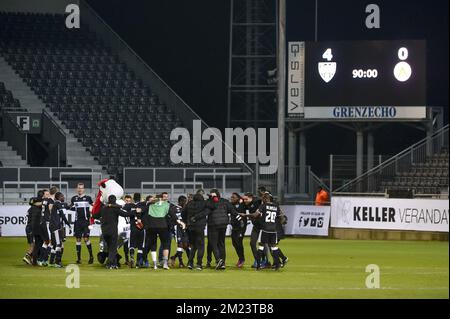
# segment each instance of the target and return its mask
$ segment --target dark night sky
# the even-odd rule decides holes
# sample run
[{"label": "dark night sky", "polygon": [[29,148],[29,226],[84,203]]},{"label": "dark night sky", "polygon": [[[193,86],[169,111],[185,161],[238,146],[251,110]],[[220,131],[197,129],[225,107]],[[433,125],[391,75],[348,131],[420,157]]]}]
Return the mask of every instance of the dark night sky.
[{"label": "dark night sky", "polygon": [[[122,1],[118,0],[89,0],[90,4],[112,27],[210,126],[224,127],[226,119],[228,64],[229,27],[229,0],[197,0],[193,1],[177,0]],[[343,1],[319,0],[318,41],[332,40],[427,39],[427,72],[428,80],[427,95],[428,105],[442,106],[446,108],[446,122],[448,122],[448,0],[414,0],[408,1],[392,0],[374,1],[349,0]],[[320,174],[326,171],[329,154],[355,154],[354,133],[337,127],[328,125],[320,125],[307,133],[307,146],[309,150],[307,161]],[[307,41],[314,40],[314,0],[287,0],[288,40]],[[403,125],[387,125],[375,134],[375,153],[393,154],[423,137],[424,133]],[[377,3],[381,9],[381,29],[377,30],[364,28],[365,15],[364,8],[368,3]],[[328,140],[326,147],[321,141]]]}]

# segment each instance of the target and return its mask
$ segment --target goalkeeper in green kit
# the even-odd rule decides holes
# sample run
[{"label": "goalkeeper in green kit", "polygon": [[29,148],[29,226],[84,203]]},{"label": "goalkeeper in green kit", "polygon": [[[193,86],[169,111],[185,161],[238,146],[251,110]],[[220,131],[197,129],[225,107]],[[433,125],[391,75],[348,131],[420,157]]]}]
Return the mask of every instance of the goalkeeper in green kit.
[{"label": "goalkeeper in green kit", "polygon": [[143,223],[146,231],[145,244],[145,255],[150,251],[154,267],[154,269],[157,269],[157,238],[159,237],[163,250],[163,269],[169,269],[168,263],[169,247],[167,247],[168,239],[170,235],[168,224],[168,222],[178,223],[185,230],[185,225],[180,218],[178,218],[174,210],[170,210],[170,204],[166,201],[163,200],[161,195],[156,195],[156,202],[149,205],[148,212],[143,214]]}]

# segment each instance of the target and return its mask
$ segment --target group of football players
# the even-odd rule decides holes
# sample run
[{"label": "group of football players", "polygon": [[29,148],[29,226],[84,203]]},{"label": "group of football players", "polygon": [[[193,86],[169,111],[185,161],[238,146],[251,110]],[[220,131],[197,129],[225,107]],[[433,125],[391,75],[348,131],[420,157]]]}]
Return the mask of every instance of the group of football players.
[{"label": "group of football players", "polygon": [[[102,207],[93,225],[91,217],[92,198],[86,194],[84,184],[80,182],[77,186],[77,193],[67,204],[62,193],[55,187],[39,191],[36,197],[30,199],[26,229],[28,249],[23,259],[27,264],[41,266],[63,267],[61,261],[63,255],[67,224],[71,235],[72,226],[65,214],[65,210],[74,210],[73,234],[76,239],[77,264],[81,263],[82,238],[89,253],[89,265],[94,262],[90,234],[91,230],[99,224],[101,229],[100,245],[97,260],[111,270],[120,267],[122,257],[118,251],[122,246],[125,258],[124,264],[132,268],[150,268],[149,256],[150,254],[153,268],[169,269],[176,266],[183,268],[202,270],[204,254],[206,250],[206,267],[211,269],[213,256],[215,260],[214,269],[219,270],[226,269],[226,258],[225,239],[228,226],[231,225],[231,241],[238,257],[236,267],[243,268],[245,261],[243,240],[249,224],[253,225],[250,235],[250,245],[254,260],[252,267],[256,269],[269,268],[277,270],[286,265],[288,259],[277,245],[284,236],[283,226],[286,222],[286,218],[270,193],[263,187],[258,188],[258,197],[251,193],[239,194],[234,192],[228,200],[223,198],[217,189],[212,189],[207,196],[203,190],[179,197],[176,204],[170,203],[168,193],[164,192],[154,196],[150,195],[141,201],[141,194],[125,195],[121,204],[113,195],[108,198],[108,203]],[[176,239],[176,249],[170,257],[172,239]],[[187,258],[187,267],[183,260],[183,252]],[[157,251],[157,242],[158,237],[160,244]],[[268,262],[271,255],[273,262]],[[207,241],[205,246],[205,229]]]}]

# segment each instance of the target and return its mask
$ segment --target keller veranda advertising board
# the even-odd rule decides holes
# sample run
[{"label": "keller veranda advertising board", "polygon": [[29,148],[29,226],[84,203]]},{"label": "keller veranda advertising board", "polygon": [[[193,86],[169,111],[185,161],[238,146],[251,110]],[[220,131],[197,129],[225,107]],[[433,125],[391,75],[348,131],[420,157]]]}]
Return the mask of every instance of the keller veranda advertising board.
[{"label": "keller veranda advertising board", "polygon": [[426,231],[449,232],[448,219],[449,201],[437,199],[396,199],[361,197],[333,197],[331,201],[331,227],[344,228],[403,230]]}]

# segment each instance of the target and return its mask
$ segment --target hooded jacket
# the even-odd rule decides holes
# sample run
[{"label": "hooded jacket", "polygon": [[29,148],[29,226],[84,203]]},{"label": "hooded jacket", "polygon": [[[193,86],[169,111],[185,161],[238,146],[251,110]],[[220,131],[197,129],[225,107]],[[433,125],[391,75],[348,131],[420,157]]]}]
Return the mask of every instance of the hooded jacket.
[{"label": "hooded jacket", "polygon": [[209,209],[206,205],[206,201],[203,198],[194,196],[194,199],[187,204],[184,209],[184,216],[185,220],[184,221],[186,224],[188,229],[204,229],[206,225],[207,221],[206,217],[209,213]]},{"label": "hooded jacket", "polygon": [[208,199],[206,202],[207,207],[209,212],[208,217],[208,227],[212,227],[221,228],[226,227],[230,222],[230,218],[229,213],[231,217],[240,220],[241,218],[235,208],[228,200],[221,198],[220,197],[216,203],[213,199]]}]

